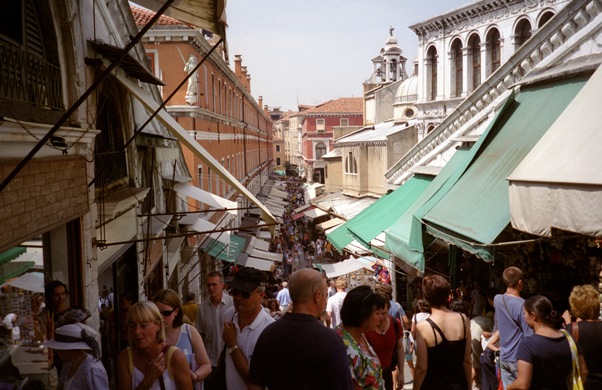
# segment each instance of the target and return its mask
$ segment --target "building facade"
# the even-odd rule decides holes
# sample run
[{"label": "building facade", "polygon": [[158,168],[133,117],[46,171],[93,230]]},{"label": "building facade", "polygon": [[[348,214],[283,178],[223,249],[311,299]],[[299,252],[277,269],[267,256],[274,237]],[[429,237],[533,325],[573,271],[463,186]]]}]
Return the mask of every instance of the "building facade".
[{"label": "building facade", "polygon": [[418,36],[418,53],[417,57],[419,81],[416,105],[418,110],[419,130],[422,137],[428,134],[468,96],[473,92],[493,74],[539,29],[570,1],[560,0],[545,2],[519,1],[511,4],[481,0],[408,27]]},{"label": "building facade", "polygon": [[359,126],[363,124],[363,98],[340,98],[338,99],[329,101],[303,111],[303,119],[301,123],[302,135],[302,145],[304,164],[308,179],[317,182],[324,184],[325,176],[325,164],[322,158],[324,155],[333,149],[334,139],[334,127],[340,127]]}]

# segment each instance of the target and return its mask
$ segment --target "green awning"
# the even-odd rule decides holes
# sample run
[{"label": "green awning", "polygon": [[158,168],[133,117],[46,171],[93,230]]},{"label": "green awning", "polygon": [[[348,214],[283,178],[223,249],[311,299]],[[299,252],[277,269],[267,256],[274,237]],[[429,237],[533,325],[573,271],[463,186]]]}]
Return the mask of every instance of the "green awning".
[{"label": "green awning", "polygon": [[203,250],[211,256],[219,259],[225,261],[236,263],[240,255],[244,248],[246,242],[245,238],[237,235],[231,235],[230,240],[230,244],[226,246],[227,245],[215,239],[209,238],[207,244],[203,246]]},{"label": "green awning", "polygon": [[23,274],[35,265],[35,261],[14,261],[9,263],[1,265],[0,268],[0,285],[11,279],[19,276]]},{"label": "green awning", "polygon": [[1,253],[0,254],[0,265],[4,264],[12,260],[25,253],[26,253],[26,248],[24,247],[14,247],[10,249]]},{"label": "green awning", "polygon": [[478,154],[465,173],[454,182],[448,191],[439,191],[422,210],[428,232],[480,257],[488,261],[493,260],[492,247],[486,245],[493,243],[510,221],[508,183],[506,179],[555,121],[585,84],[587,77],[576,78],[523,88],[509,108],[500,116],[487,136]]},{"label": "green awning", "polygon": [[433,242],[433,237],[424,233],[422,218],[425,214],[439,198],[438,194],[447,192],[466,170],[483,145],[485,140],[498,119],[509,107],[514,101],[514,94],[511,93],[505,103],[496,114],[494,119],[488,124],[474,146],[469,149],[458,149],[450,160],[444,167],[430,185],[401,218],[390,228],[385,233],[385,247],[398,258],[424,273],[425,262],[424,251]]},{"label": "green awning", "polygon": [[332,244],[338,251],[342,253],[344,248],[352,242],[353,240],[352,236],[348,234],[347,227],[347,221],[332,230],[326,233],[326,237],[328,241],[332,243]]},{"label": "green awning", "polygon": [[371,241],[397,221],[404,212],[410,207],[429,185],[433,179],[433,176],[415,175],[394,191],[382,197],[346,223],[349,234],[367,248],[371,248]]},{"label": "green awning", "polygon": [[463,148],[459,148],[455,153],[448,163],[441,170],[428,187],[405,212],[390,228],[385,231],[385,247],[397,257],[424,273],[424,255],[423,238],[429,239],[431,236],[423,237],[423,230],[422,225],[419,219],[414,216],[415,212],[437,192],[447,181],[453,174],[468,163],[468,158],[472,158],[473,153],[469,153],[471,149]]}]

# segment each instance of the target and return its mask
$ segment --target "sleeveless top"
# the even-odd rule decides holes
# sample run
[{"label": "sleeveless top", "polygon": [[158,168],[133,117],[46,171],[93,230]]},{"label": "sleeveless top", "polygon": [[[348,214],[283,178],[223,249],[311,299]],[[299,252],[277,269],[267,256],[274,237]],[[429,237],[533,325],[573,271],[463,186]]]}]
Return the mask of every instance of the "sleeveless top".
[{"label": "sleeveless top", "polygon": [[[167,367],[162,375],[165,386],[165,390],[177,390],[176,384],[170,372],[170,364],[171,356],[175,348],[172,345],[167,352],[167,358],[166,363]],[[130,371],[132,375],[132,389],[136,389],[143,379],[145,375],[140,370],[133,365],[133,361],[131,347],[127,347],[129,362]],[[149,390],[161,390],[160,380],[156,380],[152,384]]]},{"label": "sleeveless top", "polygon": [[437,339],[436,331],[440,336],[442,342],[432,347],[427,347],[427,372],[421,389],[446,389],[453,390],[460,389],[464,390],[468,388],[463,365],[466,345],[466,325],[462,315],[459,313],[462,321],[464,330],[462,339],[453,341],[448,341],[439,327],[429,318],[425,320],[431,325],[436,341]]},{"label": "sleeveless top", "polygon": [[183,324],[180,328],[180,334],[177,342],[175,346],[182,350],[190,367],[192,360],[195,356],[194,355],[194,351],[192,347],[190,333],[189,324]]}]

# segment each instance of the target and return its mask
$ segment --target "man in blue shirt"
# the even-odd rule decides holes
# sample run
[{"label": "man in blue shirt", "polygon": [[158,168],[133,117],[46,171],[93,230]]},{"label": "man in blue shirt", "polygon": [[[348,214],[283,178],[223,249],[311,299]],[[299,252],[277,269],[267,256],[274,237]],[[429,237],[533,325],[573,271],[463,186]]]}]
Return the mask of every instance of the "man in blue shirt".
[{"label": "man in blue shirt", "polygon": [[517,360],[516,356],[519,343],[526,337],[532,334],[532,330],[525,321],[523,308],[524,304],[524,299],[519,296],[523,288],[523,273],[518,267],[507,267],[503,273],[503,281],[506,286],[506,290],[505,294],[499,294],[494,297],[495,319],[496,328],[498,329],[500,342],[501,377],[504,389],[517,378]]}]

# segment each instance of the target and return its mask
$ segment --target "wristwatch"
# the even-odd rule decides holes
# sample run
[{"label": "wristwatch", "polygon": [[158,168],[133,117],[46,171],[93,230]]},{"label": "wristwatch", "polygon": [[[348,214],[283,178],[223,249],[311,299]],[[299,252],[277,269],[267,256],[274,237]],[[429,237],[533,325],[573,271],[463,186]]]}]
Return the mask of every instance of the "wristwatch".
[{"label": "wristwatch", "polygon": [[232,354],[235,350],[239,348],[239,346],[237,345],[233,345],[235,346],[229,347],[228,346],[226,350],[228,354]]}]

